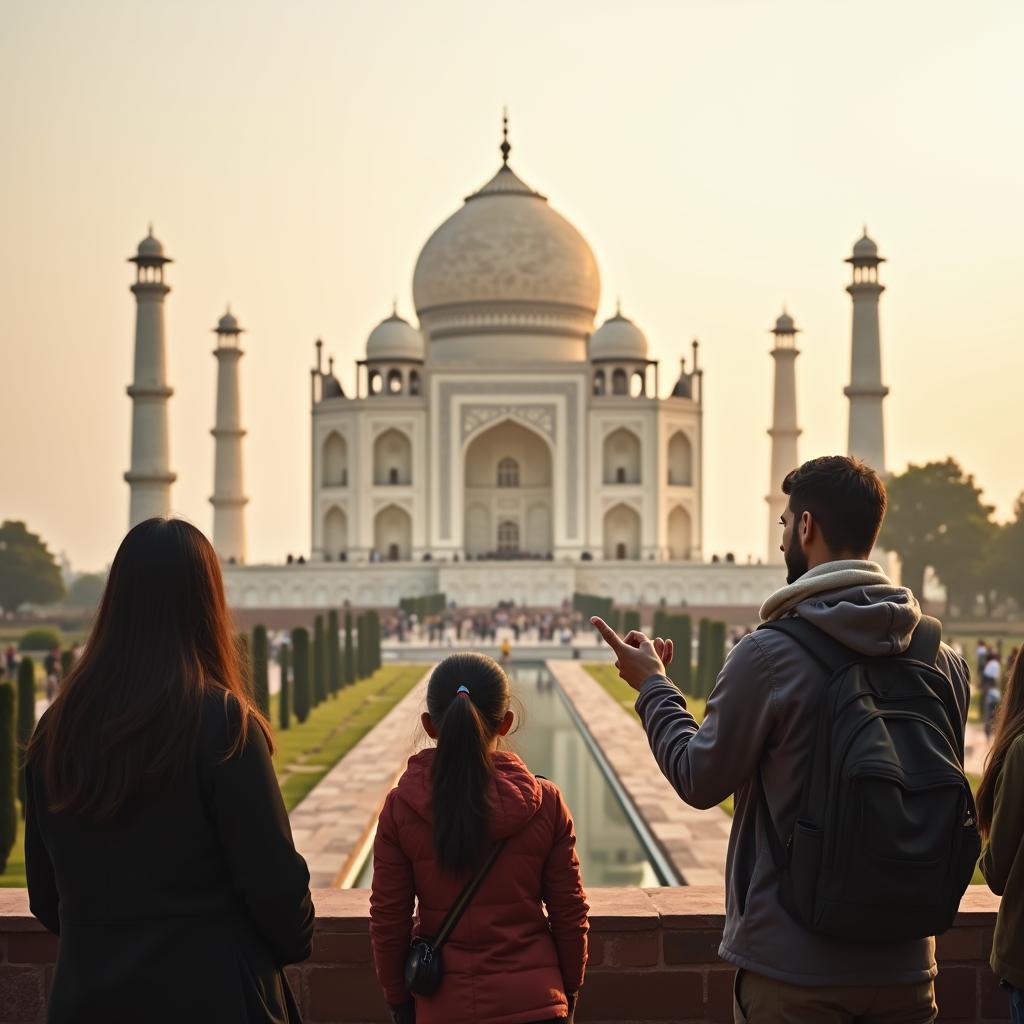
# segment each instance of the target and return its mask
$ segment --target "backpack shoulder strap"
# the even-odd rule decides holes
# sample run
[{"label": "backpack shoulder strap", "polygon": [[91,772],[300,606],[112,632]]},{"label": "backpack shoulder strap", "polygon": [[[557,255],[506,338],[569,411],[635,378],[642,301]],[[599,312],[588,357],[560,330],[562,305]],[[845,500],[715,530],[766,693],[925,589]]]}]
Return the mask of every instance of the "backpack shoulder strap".
[{"label": "backpack shoulder strap", "polygon": [[935,666],[942,638],[942,626],[938,619],[924,615],[913,632],[910,644],[901,657],[919,661],[931,666]]},{"label": "backpack shoulder strap", "polygon": [[810,655],[831,674],[836,672],[839,668],[858,657],[855,653],[806,620],[793,616],[761,623],[757,630],[770,630],[787,635]]}]

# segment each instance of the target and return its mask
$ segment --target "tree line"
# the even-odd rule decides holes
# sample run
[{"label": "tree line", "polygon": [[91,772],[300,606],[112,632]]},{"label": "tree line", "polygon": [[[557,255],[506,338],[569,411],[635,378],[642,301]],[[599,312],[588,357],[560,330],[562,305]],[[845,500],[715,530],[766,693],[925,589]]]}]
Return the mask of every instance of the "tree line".
[{"label": "tree line", "polygon": [[921,597],[926,571],[930,567],[947,592],[946,614],[972,615],[980,600],[987,616],[998,606],[1013,602],[1017,608],[1024,608],[1024,575],[1019,570],[1024,561],[1024,493],[1017,499],[1011,520],[1002,524],[993,519],[994,507],[983,501],[981,488],[956,460],[951,459],[908,467],[903,473],[892,476],[887,482],[889,506],[878,544],[898,556],[902,566],[902,582]]}]

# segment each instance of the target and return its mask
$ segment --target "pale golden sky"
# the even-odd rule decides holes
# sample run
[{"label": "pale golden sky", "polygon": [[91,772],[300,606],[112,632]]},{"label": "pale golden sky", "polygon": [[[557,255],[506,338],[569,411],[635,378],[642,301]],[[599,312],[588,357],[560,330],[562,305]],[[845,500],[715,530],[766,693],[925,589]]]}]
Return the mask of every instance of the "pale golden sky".
[{"label": "pale golden sky", "polygon": [[309,545],[308,368],[318,333],[338,357],[348,389],[367,334],[398,296],[400,312],[411,318],[411,275],[418,251],[432,230],[497,169],[500,107],[510,106],[513,167],[586,235],[602,267],[602,318],[616,302],[646,331],[666,388],[693,335],[702,339],[706,372],[706,552],[764,555],[771,385],[770,327],[785,301],[802,329],[798,378],[802,457],[845,450],[850,309],[845,258],[865,221],[889,262],[883,265],[882,336],[890,468],[952,454],[974,473],[1003,516],[1024,486],[1022,256],[1024,252],[1024,78],[1020,66],[1024,5],[1017,0],[758,0],[675,0],[671,2],[331,2],[37,0],[0,6],[0,332],[4,432],[0,518],[22,518],[84,570],[107,564],[126,527],[133,313],[129,256],[151,220],[170,257],[167,315],[175,510],[210,529],[215,369],[210,331],[228,300],[247,330],[243,370],[251,560],[278,560]]}]

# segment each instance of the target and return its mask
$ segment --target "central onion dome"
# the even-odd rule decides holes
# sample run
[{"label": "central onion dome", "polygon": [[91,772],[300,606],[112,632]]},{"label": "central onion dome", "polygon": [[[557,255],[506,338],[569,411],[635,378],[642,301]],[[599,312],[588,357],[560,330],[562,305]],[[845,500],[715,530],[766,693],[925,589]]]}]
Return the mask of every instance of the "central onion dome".
[{"label": "central onion dome", "polygon": [[[585,359],[585,339],[592,327],[600,296],[599,272],[593,252],[577,229],[549,206],[546,198],[523,182],[507,165],[508,137],[502,146],[503,165],[487,184],[465,199],[464,205],[435,230],[420,253],[414,273],[414,301],[420,323],[431,344],[448,339],[466,338],[466,343],[450,347],[450,351],[481,356],[479,344],[502,343],[493,336],[515,334],[522,338],[501,353],[506,359],[529,350],[549,358]],[[549,344],[552,335],[573,340],[565,349]],[[541,335],[550,340],[546,348],[541,342]]]}]

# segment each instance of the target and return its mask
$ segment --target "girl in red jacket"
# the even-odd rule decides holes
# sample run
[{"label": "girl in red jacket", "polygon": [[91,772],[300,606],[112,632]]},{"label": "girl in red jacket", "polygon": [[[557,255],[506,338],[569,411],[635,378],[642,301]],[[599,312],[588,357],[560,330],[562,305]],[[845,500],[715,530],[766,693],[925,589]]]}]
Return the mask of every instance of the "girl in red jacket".
[{"label": "girl in red jacket", "polygon": [[[370,926],[376,972],[396,1024],[550,1024],[571,1019],[577,992],[582,983],[587,955],[588,908],[581,882],[572,818],[557,786],[533,775],[516,755],[497,748],[513,724],[508,677],[493,659],[464,652],[445,658],[431,673],[422,725],[437,745],[414,755],[382,809],[375,841]],[[453,903],[498,841],[507,842],[443,948],[444,978],[436,994],[412,998],[403,983],[403,969],[412,935],[435,935]]]}]

